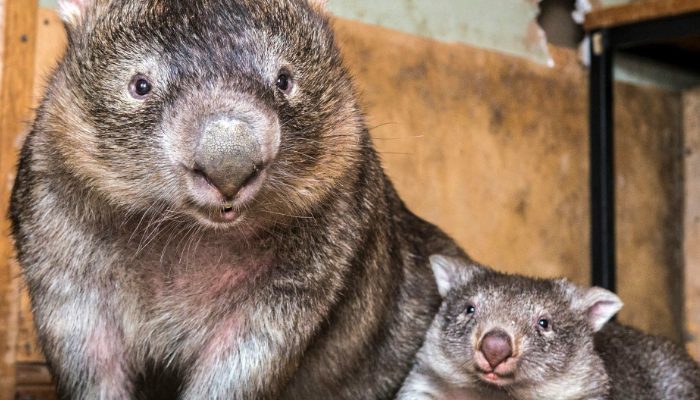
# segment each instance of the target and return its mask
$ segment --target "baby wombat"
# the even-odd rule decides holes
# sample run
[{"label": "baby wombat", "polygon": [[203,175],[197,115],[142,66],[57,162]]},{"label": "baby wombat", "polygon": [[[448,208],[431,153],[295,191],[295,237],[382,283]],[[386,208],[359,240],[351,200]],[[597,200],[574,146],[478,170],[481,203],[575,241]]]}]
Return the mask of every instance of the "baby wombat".
[{"label": "baby wombat", "polygon": [[68,30],[68,47],[50,82],[22,152],[10,210],[18,256],[29,289],[40,340],[62,397],[76,399],[182,398],[187,399],[385,399],[394,397],[410,368],[440,301],[427,256],[442,252],[467,259],[461,250],[439,230],[408,211],[383,172],[359,107],[356,93],[318,0],[63,0],[58,3]]},{"label": "baby wombat", "polygon": [[679,347],[666,340],[608,321],[623,305],[618,297],[609,291],[599,288],[584,289],[564,280],[535,279],[522,276],[499,273],[481,266],[442,256],[431,256],[431,262],[443,303],[430,328],[415,365],[399,394],[398,399],[558,399],[700,399],[700,371],[697,364]]}]

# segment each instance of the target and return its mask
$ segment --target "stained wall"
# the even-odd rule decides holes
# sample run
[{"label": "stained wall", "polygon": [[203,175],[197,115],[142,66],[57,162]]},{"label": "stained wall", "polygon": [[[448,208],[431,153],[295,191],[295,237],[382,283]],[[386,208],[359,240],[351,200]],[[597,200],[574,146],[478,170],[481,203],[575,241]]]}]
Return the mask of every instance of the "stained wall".
[{"label": "stained wall", "polygon": [[[587,70],[580,65],[573,50],[549,49],[555,68],[527,59],[458,43],[447,43],[345,19],[337,19],[335,23],[339,42],[363,96],[363,102],[377,147],[381,150],[384,165],[410,209],[444,228],[477,259],[501,270],[540,276],[565,276],[587,285],[589,274]],[[626,304],[619,319],[635,326],[679,340],[682,335],[682,244],[683,174],[682,98],[680,92],[618,83],[616,87],[618,198],[619,292]],[[18,337],[14,354],[23,366],[20,372],[37,382],[47,380],[35,342],[27,297],[19,305]],[[38,26],[36,77],[44,76],[60,53],[65,40],[61,26],[53,10],[43,9]],[[35,90],[37,98],[41,92],[40,83]]]},{"label": "stained wall", "polygon": [[[477,259],[502,270],[540,276],[566,276],[582,284],[589,284],[589,172],[587,70],[580,66],[573,51],[551,49],[557,67],[549,68],[537,63],[463,45],[442,43],[381,28],[341,20],[336,23],[343,49],[362,91],[376,144],[382,151],[385,167],[409,206],[422,216],[444,228]],[[680,340],[682,327],[680,298],[682,179],[682,106],[680,93],[653,88],[616,84],[616,104],[619,292],[626,304],[620,319],[649,331]]]}]

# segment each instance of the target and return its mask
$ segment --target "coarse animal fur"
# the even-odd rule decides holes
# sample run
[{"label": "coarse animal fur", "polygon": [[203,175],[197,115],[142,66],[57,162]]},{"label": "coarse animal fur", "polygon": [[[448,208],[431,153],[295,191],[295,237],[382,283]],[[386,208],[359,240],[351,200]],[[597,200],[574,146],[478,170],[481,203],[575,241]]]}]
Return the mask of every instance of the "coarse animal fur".
[{"label": "coarse animal fur", "polygon": [[440,301],[427,257],[436,253],[467,257],[444,233],[407,210],[383,172],[359,107],[356,92],[334,41],[332,29],[318,2],[289,0],[63,0],[59,2],[70,40],[64,57],[53,74],[22,151],[10,208],[18,256],[30,293],[38,334],[63,399],[179,398],[186,399],[392,399],[409,370]]},{"label": "coarse animal fur", "polygon": [[563,400],[588,399],[642,400],[649,399],[698,399],[700,395],[700,371],[697,364],[678,346],[666,340],[608,321],[622,306],[620,299],[609,291],[599,288],[581,288],[564,279],[537,279],[499,273],[479,265],[443,256],[432,256],[431,260],[439,290],[444,299],[417,357],[417,362],[398,395],[398,399],[449,399],[453,400],[504,399],[522,400],[553,399]]}]

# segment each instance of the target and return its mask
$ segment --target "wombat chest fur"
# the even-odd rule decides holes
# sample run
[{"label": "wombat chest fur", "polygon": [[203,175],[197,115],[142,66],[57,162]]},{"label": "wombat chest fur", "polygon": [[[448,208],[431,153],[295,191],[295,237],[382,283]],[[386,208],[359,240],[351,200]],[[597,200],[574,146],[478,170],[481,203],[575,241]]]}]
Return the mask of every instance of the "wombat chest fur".
[{"label": "wombat chest fur", "polygon": [[524,400],[551,399],[565,400],[588,399],[642,400],[653,399],[700,399],[700,369],[682,348],[666,340],[608,321],[623,306],[618,297],[602,288],[583,289],[565,280],[532,279],[522,276],[501,274],[481,266],[442,256],[431,256],[431,262],[443,303],[418,354],[416,364],[398,395],[398,399],[449,399],[453,400],[504,399]]},{"label": "wombat chest fur", "polygon": [[63,0],[58,2],[70,36],[67,52],[52,77],[22,152],[10,208],[19,261],[29,289],[40,340],[63,398],[86,399],[171,398],[194,399],[392,399],[409,370],[440,301],[428,262],[428,254],[441,253],[466,259],[466,255],[441,231],[407,211],[382,170],[357,103],[355,91],[320,6],[303,0]]}]

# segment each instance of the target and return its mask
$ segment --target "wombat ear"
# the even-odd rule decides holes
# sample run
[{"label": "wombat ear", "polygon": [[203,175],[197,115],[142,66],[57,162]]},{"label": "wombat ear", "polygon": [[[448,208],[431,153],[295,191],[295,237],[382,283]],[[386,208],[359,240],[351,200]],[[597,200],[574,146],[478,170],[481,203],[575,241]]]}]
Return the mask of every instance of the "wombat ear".
[{"label": "wombat ear", "polygon": [[473,264],[467,264],[461,259],[439,255],[432,255],[430,258],[431,267],[434,273],[438,289],[440,295],[444,298],[453,287],[459,285],[466,284],[478,273],[484,271],[484,268]]},{"label": "wombat ear", "polygon": [[581,301],[581,305],[585,311],[587,318],[592,329],[597,332],[622,308],[623,304],[621,300],[618,296],[611,292],[602,288],[594,287],[584,291]]},{"label": "wombat ear", "polygon": [[70,27],[76,27],[83,21],[86,11],[89,5],[95,1],[93,0],[58,0],[59,12],[64,22]]}]

